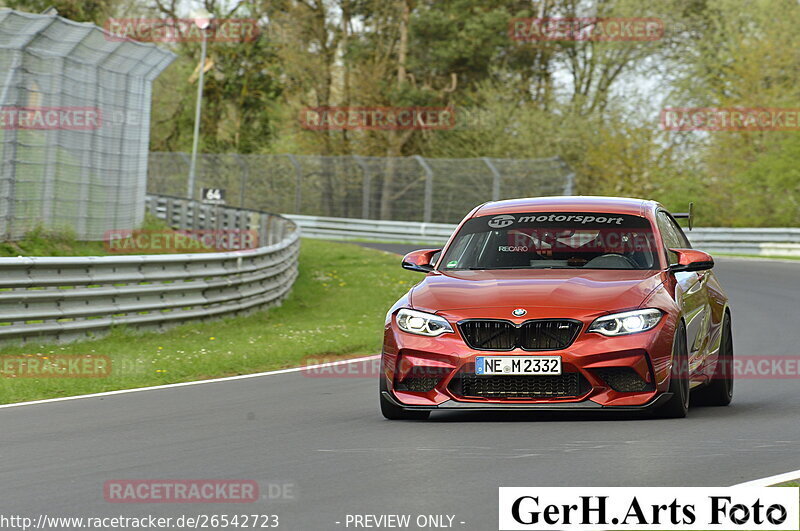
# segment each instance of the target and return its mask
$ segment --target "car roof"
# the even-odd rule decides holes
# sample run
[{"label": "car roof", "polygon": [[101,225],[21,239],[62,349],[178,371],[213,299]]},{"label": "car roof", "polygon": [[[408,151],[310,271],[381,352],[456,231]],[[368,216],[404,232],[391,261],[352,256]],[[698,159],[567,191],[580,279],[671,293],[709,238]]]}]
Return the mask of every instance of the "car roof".
[{"label": "car roof", "polygon": [[548,196],[542,197],[521,198],[488,202],[482,205],[475,210],[472,217],[525,212],[593,212],[644,216],[661,206],[658,202],[633,198],[598,196]]}]

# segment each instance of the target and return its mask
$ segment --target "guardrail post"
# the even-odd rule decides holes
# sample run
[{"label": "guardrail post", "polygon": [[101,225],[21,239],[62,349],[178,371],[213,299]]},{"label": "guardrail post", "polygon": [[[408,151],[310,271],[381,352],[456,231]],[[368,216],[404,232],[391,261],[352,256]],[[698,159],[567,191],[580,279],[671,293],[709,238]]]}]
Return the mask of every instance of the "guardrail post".
[{"label": "guardrail post", "polygon": [[197,224],[197,212],[192,208],[191,215],[191,225],[189,221],[190,215],[189,209],[191,204],[189,201],[181,199],[177,202],[179,209],[180,222],[179,224],[180,228],[190,228],[195,229]]},{"label": "guardrail post", "polygon": [[414,155],[413,157],[420,165],[423,169],[426,175],[424,198],[423,222],[430,223],[432,218],[433,196],[433,180],[434,174],[432,170],[425,160],[419,155]]},{"label": "guardrail post", "polygon": [[496,201],[500,199],[501,181],[501,175],[490,159],[487,157],[482,157],[482,159],[491,172],[493,176],[492,189],[492,200]]},{"label": "guardrail post", "polygon": [[265,216],[261,220],[261,227],[259,240],[260,240],[262,246],[267,246],[271,244],[272,237],[271,236],[271,219]]},{"label": "guardrail post", "polygon": [[173,221],[173,201],[170,197],[165,203],[164,219],[169,227],[174,228]]}]

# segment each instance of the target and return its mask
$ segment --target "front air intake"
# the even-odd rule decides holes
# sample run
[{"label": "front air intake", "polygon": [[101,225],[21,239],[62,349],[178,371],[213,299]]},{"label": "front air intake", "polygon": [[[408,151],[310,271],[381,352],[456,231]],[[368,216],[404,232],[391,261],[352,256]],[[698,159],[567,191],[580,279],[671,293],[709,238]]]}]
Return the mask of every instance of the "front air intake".
[{"label": "front air intake", "polygon": [[531,376],[496,375],[488,376],[478,375],[462,372],[452,379],[448,388],[455,396],[465,398],[504,399],[543,399],[574,398],[584,395],[591,387],[587,380],[578,372],[566,372],[561,375]]},{"label": "front air intake", "polygon": [[646,382],[632,367],[606,367],[595,369],[595,371],[614,391],[621,392],[642,392],[655,390],[653,384]]},{"label": "front air intake", "polygon": [[396,385],[396,389],[399,391],[422,392],[428,392],[434,389],[435,387],[441,379],[441,377],[429,376],[423,376],[419,377],[407,377]]}]

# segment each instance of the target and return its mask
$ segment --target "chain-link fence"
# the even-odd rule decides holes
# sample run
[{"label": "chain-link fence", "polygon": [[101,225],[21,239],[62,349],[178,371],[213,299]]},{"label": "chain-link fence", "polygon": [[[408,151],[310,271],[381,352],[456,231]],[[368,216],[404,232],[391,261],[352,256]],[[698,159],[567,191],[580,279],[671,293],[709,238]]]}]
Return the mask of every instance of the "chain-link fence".
[{"label": "chain-link fence", "polygon": [[[203,154],[198,157],[195,197],[199,197],[201,188],[225,188],[227,204],[249,208],[282,213],[356,218],[440,222],[457,222],[473,207],[488,200],[518,197],[572,194],[573,176],[568,166],[559,158],[521,160],[486,158],[462,159],[435,159],[416,156],[395,158],[342,156]],[[190,157],[184,153],[150,153],[148,192],[180,196],[185,193]]]},{"label": "chain-link fence", "polygon": [[17,239],[38,225],[51,229],[70,229],[81,239],[98,240],[108,228],[133,228],[141,223],[144,213],[152,81],[174,58],[174,54],[148,44],[117,40],[93,24],[76,23],[54,15],[36,15],[0,8],[0,173],[0,239]]}]

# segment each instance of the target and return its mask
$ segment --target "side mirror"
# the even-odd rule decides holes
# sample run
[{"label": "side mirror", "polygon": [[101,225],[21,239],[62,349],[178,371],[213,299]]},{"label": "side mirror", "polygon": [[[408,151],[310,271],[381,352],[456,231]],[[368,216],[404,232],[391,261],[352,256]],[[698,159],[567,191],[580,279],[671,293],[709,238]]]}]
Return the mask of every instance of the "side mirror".
[{"label": "side mirror", "polygon": [[435,254],[441,251],[441,249],[423,249],[414,251],[405,255],[402,261],[402,267],[409,270],[428,273],[433,270],[433,266],[430,264],[432,259]]},{"label": "side mirror", "polygon": [[689,249],[669,249],[676,254],[678,258],[678,263],[670,266],[670,270],[674,272],[681,271],[699,271],[708,270],[714,267],[714,259],[708,254],[699,250]]}]

